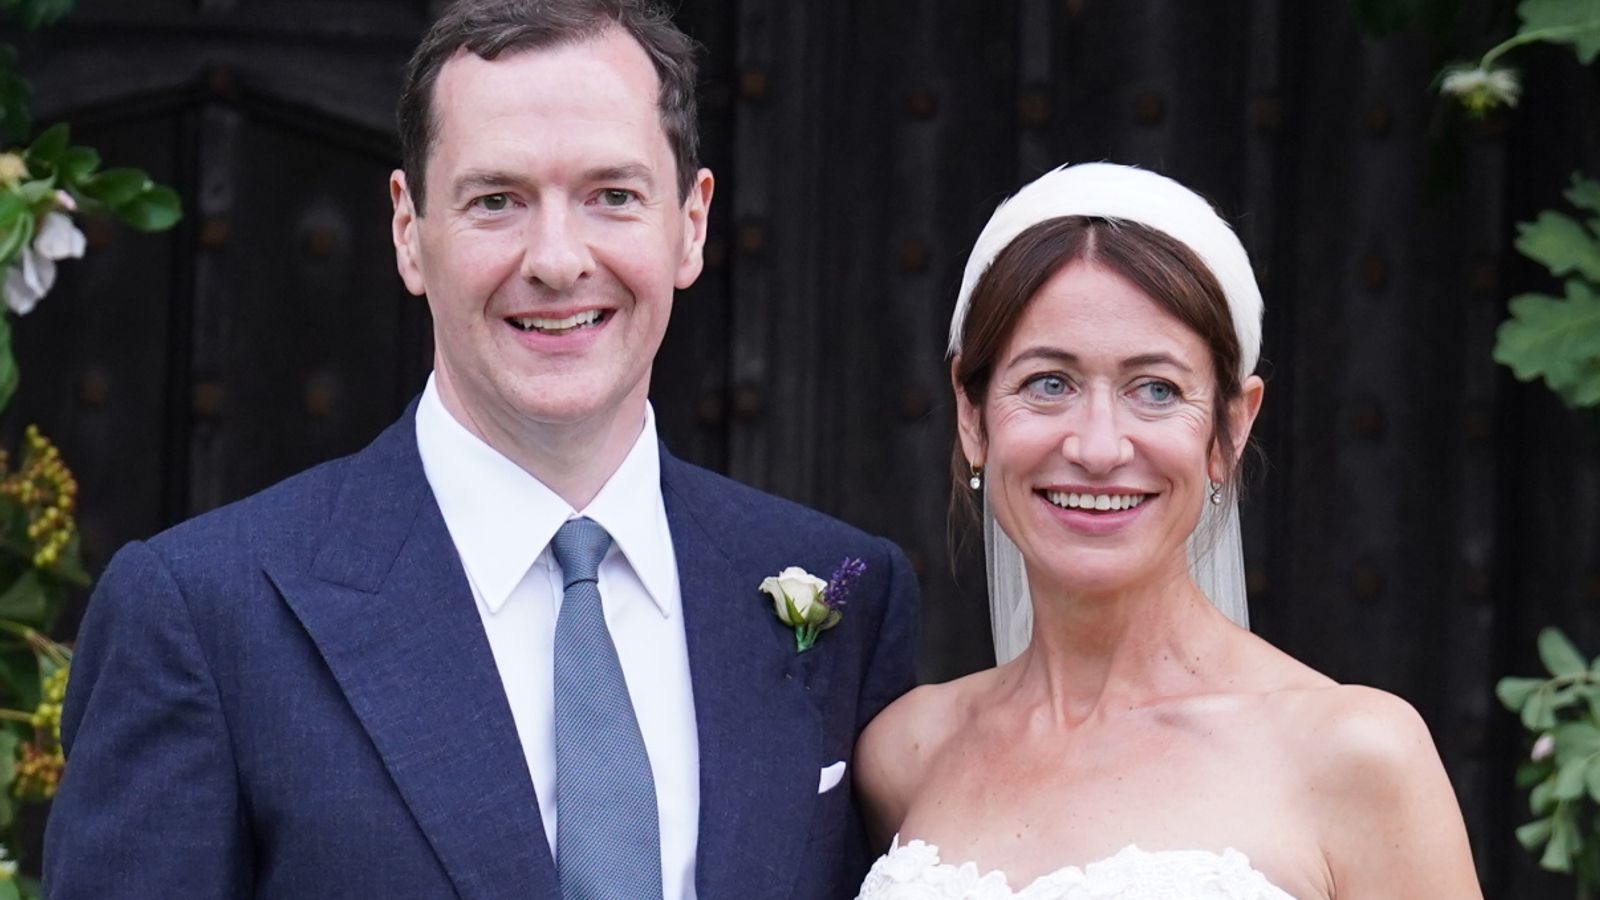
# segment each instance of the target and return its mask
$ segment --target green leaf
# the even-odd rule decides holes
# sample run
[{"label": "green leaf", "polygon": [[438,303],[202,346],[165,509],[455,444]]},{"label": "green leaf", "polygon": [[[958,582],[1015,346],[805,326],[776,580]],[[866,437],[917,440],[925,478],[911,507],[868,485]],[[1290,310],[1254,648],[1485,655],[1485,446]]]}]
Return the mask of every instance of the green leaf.
[{"label": "green leaf", "polygon": [[14,879],[0,880],[0,900],[23,900],[18,884]]},{"label": "green leaf", "polygon": [[25,152],[25,157],[31,161],[40,161],[55,165],[69,144],[69,127],[64,123],[57,123],[44,130],[29,146]]},{"label": "green leaf", "polygon": [[1527,730],[1534,732],[1541,732],[1552,729],[1556,723],[1552,690],[1548,684],[1538,689],[1521,710],[1521,720]]},{"label": "green leaf", "polygon": [[1600,728],[1589,721],[1565,723],[1553,731],[1558,762],[1562,762],[1600,753]]},{"label": "green leaf", "polygon": [[55,175],[47,178],[42,178],[25,182],[19,185],[17,189],[17,194],[30,208],[36,206],[48,196],[52,194],[55,188]]},{"label": "green leaf", "polygon": [[1496,685],[1495,692],[1497,697],[1507,709],[1513,712],[1519,711],[1538,688],[1547,683],[1545,679],[1515,677],[1504,677]]},{"label": "green leaf", "polygon": [[19,194],[12,192],[0,193],[0,272],[18,258],[22,250],[30,244],[35,232],[35,221],[33,213]]},{"label": "green leaf", "polygon": [[1536,762],[1531,760],[1525,761],[1518,766],[1515,775],[1515,785],[1520,789],[1528,789],[1544,780],[1553,773],[1553,765],[1548,759]]},{"label": "green leaf", "polygon": [[1586,769],[1585,778],[1587,791],[1589,795],[1595,802],[1600,803],[1600,757],[1590,761]]},{"label": "green leaf", "polygon": [[0,66],[0,142],[15,143],[23,141],[32,130],[31,101],[32,97],[30,85],[16,73],[11,65]]},{"label": "green leaf", "polygon": [[1574,206],[1595,212],[1600,213],[1600,181],[1583,177],[1581,173],[1574,172],[1571,177],[1572,183],[1564,195]]},{"label": "green leaf", "polygon": [[80,186],[83,193],[113,209],[123,206],[154,186],[145,172],[131,168],[112,168],[103,171],[84,181]]},{"label": "green leaf", "polygon": [[[1589,65],[1600,55],[1600,0],[1523,0],[1516,9],[1523,25],[1518,30],[1519,35],[1538,35],[1543,39],[1555,43],[1572,44],[1582,64]],[[1547,29],[1554,33],[1545,35]]]},{"label": "green leaf", "polygon": [[29,568],[0,594],[0,618],[10,619],[32,625],[39,624],[49,611],[48,598],[35,569]]},{"label": "green leaf", "polygon": [[1591,406],[1600,403],[1600,298],[1591,287],[1576,279],[1568,279],[1566,300],[1535,294],[1521,295],[1510,300],[1511,316],[1499,327],[1493,355],[1496,361],[1508,366],[1520,380],[1529,381],[1542,377],[1568,404],[1576,407]]},{"label": "green leaf", "polygon": [[11,331],[8,319],[4,314],[0,314],[0,410],[4,410],[15,393],[20,379],[20,374],[11,345]]},{"label": "green leaf", "polygon": [[1558,765],[1552,796],[1559,801],[1572,801],[1585,794],[1586,786],[1587,760],[1577,760]]},{"label": "green leaf", "polygon": [[1559,629],[1552,627],[1543,628],[1538,637],[1538,650],[1541,660],[1551,674],[1560,677],[1577,676],[1587,674],[1588,662],[1578,651],[1572,643]]},{"label": "green leaf", "polygon": [[1515,831],[1516,839],[1525,849],[1532,851],[1544,844],[1550,839],[1553,829],[1553,818],[1541,818],[1518,827]]},{"label": "green leaf", "polygon": [[1547,870],[1570,874],[1572,862],[1571,857],[1581,847],[1581,840],[1572,810],[1567,806],[1561,806],[1553,817],[1553,827],[1551,839],[1540,862],[1541,867]]},{"label": "green leaf", "polygon": [[77,187],[91,175],[101,162],[98,152],[88,147],[74,146],[68,148],[62,155],[58,163],[57,173],[59,182],[64,186]]},{"label": "green leaf", "polygon": [[1529,798],[1530,810],[1536,817],[1548,814],[1555,802],[1553,796],[1555,785],[1553,778],[1537,784],[1530,793]]},{"label": "green leaf", "polygon": [[9,786],[15,777],[17,750],[19,743],[19,739],[15,732],[3,729],[0,733],[0,785]]},{"label": "green leaf", "polygon": [[1600,240],[1580,222],[1568,215],[1552,210],[1543,210],[1533,222],[1518,223],[1518,237],[1513,246],[1522,254],[1544,265],[1558,278],[1575,271],[1593,282],[1600,281]]},{"label": "green leaf", "polygon": [[130,201],[114,209],[115,214],[131,227],[144,232],[164,231],[174,226],[182,217],[181,202],[175,191],[165,186],[153,186]]}]

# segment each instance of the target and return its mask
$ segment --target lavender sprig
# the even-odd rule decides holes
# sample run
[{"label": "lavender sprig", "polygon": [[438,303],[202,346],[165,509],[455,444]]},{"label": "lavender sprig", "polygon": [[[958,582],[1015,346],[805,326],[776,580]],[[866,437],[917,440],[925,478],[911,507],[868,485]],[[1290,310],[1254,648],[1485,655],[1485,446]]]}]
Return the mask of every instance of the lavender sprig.
[{"label": "lavender sprig", "polygon": [[839,565],[828,580],[828,584],[823,594],[823,601],[830,609],[839,610],[845,606],[850,592],[859,578],[867,567],[863,560],[846,557]]}]

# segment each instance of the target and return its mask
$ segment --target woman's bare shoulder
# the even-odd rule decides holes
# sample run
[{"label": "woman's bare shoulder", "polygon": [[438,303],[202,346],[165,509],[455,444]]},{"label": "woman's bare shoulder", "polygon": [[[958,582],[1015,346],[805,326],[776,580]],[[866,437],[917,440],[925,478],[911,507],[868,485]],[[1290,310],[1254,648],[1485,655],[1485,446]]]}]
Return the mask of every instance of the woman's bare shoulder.
[{"label": "woman's bare shoulder", "polygon": [[855,779],[867,808],[869,821],[884,840],[896,830],[933,760],[969,720],[976,698],[993,677],[993,670],[985,670],[949,682],[919,686],[887,706],[866,728],[857,742],[855,757]]},{"label": "woman's bare shoulder", "polygon": [[892,703],[866,727],[858,744],[857,753],[887,754],[902,765],[928,759],[935,755],[968,717],[976,696],[992,679],[995,670],[984,670],[947,682],[916,687]]}]

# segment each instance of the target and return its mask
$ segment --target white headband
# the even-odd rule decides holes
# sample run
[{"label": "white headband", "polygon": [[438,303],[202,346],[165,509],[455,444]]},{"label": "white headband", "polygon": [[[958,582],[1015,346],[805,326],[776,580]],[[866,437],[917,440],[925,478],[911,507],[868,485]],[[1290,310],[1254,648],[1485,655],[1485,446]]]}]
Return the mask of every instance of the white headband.
[{"label": "white headband", "polygon": [[1250,261],[1236,234],[1202,197],[1170,178],[1140,168],[1108,163],[1087,163],[1056,168],[1030,183],[998,207],[977,240],[968,261],[951,324],[949,354],[959,352],[962,329],[974,286],[997,255],[1024,231],[1041,222],[1060,217],[1079,216],[1135,222],[1165,233],[1193,251],[1217,280],[1226,299],[1240,348],[1239,375],[1241,380],[1253,372],[1259,357],[1263,301]]}]

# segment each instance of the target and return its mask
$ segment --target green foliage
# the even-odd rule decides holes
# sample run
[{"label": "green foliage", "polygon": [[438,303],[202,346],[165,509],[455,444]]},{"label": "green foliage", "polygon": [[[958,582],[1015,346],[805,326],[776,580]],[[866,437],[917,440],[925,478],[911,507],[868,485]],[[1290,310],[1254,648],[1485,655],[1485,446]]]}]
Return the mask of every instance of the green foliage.
[{"label": "green foliage", "polygon": [[[1520,295],[1510,301],[1510,317],[1500,326],[1493,354],[1495,360],[1510,367],[1519,380],[1530,381],[1540,378],[1572,407],[1587,407],[1600,404],[1600,216],[1581,220],[1547,209],[1533,222],[1518,225],[1517,250],[1543,265],[1556,277],[1565,279],[1563,297],[1532,293]],[[1600,214],[1600,182],[1575,175],[1566,197],[1577,208]]]},{"label": "green foliage", "polygon": [[1546,627],[1538,637],[1539,656],[1550,678],[1506,677],[1497,684],[1495,693],[1505,707],[1518,714],[1525,728],[1535,737],[1529,757],[1517,774],[1518,786],[1529,789],[1529,807],[1534,819],[1516,829],[1516,838],[1525,849],[1539,854],[1542,869],[1574,875],[1585,885],[1600,887],[1600,821],[1595,814],[1600,807],[1600,658],[1588,661],[1561,631]]},{"label": "green foliage", "polygon": [[[68,125],[58,123],[41,133],[23,154],[28,170],[28,180],[17,187],[16,192],[38,215],[40,202],[54,208],[53,190],[65,190],[84,213],[108,212],[132,227],[147,232],[167,230],[181,220],[181,205],[178,195],[170,188],[156,184],[143,170],[131,168],[98,169],[101,157],[92,148],[70,145]],[[6,209],[0,205],[0,230],[7,226]],[[8,259],[0,251],[0,265]]]},{"label": "green foliage", "polygon": [[1525,39],[1567,44],[1572,46],[1581,63],[1590,65],[1600,54],[1600,0],[1523,0],[1516,9],[1522,23],[1517,35]]}]

